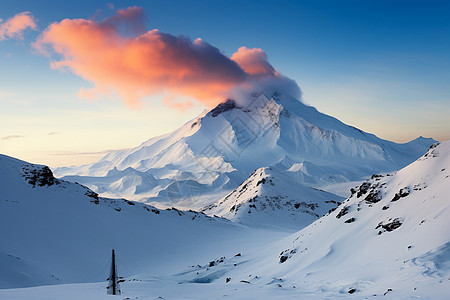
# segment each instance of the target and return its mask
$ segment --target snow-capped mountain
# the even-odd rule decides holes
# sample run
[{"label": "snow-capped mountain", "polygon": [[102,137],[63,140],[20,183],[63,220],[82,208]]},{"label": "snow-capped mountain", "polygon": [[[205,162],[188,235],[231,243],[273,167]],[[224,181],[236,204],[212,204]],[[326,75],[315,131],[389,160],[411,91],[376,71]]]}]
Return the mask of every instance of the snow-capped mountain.
[{"label": "snow-capped mountain", "polygon": [[335,210],[297,233],[258,252],[242,252],[242,256],[221,263],[211,268],[191,273],[191,278],[203,278],[214,272],[222,274],[218,282],[235,282],[237,286],[243,280],[250,285],[261,287],[272,286],[283,291],[283,295],[294,295],[296,291],[309,293],[326,297],[334,297],[354,294],[360,297],[388,295],[396,299],[424,298],[429,299],[446,299],[450,292],[450,200],[450,141],[434,144],[426,154],[410,165],[395,173],[374,176],[357,187],[352,189],[352,195]]},{"label": "snow-capped mountain", "polygon": [[345,199],[330,193],[316,189],[296,181],[286,174],[271,168],[260,168],[253,172],[248,179],[232,192],[224,198],[213,204],[207,206],[202,211],[209,215],[216,215],[240,223],[250,226],[262,227],[269,226],[276,226],[284,228],[294,228],[298,230],[307,226],[333,209]]},{"label": "snow-capped mountain", "polygon": [[171,133],[153,138],[134,148],[111,152],[96,163],[79,167],[59,168],[54,171],[57,176],[85,184],[104,197],[121,197],[169,207],[173,206],[198,209],[221,199],[241,184],[255,170],[262,167],[269,167],[289,172],[298,182],[320,188],[332,183],[359,180],[374,173],[393,171],[405,166],[421,156],[434,141],[422,137],[405,144],[398,144],[378,138],[321,113],[286,94],[270,91],[249,95],[247,105],[239,105],[234,100],[229,100],[208,111]]},{"label": "snow-capped mountain", "polygon": [[[258,231],[249,231],[236,240],[238,225],[225,239],[221,232],[213,243],[225,240],[215,252],[202,253],[201,257],[191,258],[196,253],[189,253],[190,266],[171,274],[161,274],[158,268],[149,266],[145,274],[138,274],[125,278],[121,285],[123,297],[145,299],[163,298],[168,299],[188,298],[203,299],[253,299],[302,299],[371,298],[381,296],[388,299],[447,299],[450,292],[450,234],[450,203],[447,198],[450,193],[450,140],[431,147],[427,153],[410,165],[397,172],[375,175],[352,190],[352,195],[336,209],[300,231],[279,240],[273,235],[271,244],[266,237],[263,244],[253,244],[257,240],[266,236],[267,230],[251,242],[247,241]],[[65,285],[35,289],[22,289],[0,290],[0,298],[11,299],[79,299],[107,299],[105,291],[106,282],[90,284]],[[175,239],[180,239],[178,246],[189,241],[195,244],[200,241],[180,237],[188,232],[181,228],[182,233]],[[229,246],[237,242],[240,249],[230,255]],[[203,241],[199,250],[206,246],[211,246],[211,241]],[[9,225],[8,230],[17,231],[16,226]],[[6,259],[20,261],[11,254]],[[126,227],[128,233],[137,226]],[[55,256],[54,245],[48,247]],[[208,229],[200,233],[206,237]],[[171,263],[172,257],[162,263]],[[137,202],[135,206],[125,205],[132,209],[136,208]],[[97,209],[103,206],[94,205]],[[34,230],[31,226],[26,230]]]},{"label": "snow-capped mountain", "polygon": [[79,184],[56,179],[48,167],[28,163],[0,154],[0,288],[6,288],[65,283],[103,281],[108,274],[110,252],[113,247],[118,254],[119,268],[121,276],[153,271],[162,274],[194,261],[202,261],[206,257],[225,249],[233,253],[240,242],[228,243],[234,239],[247,240],[255,235],[255,240],[262,237],[255,231],[249,236],[249,229],[236,225],[224,219],[212,218],[198,212],[173,209],[161,210],[148,205],[121,199],[111,199],[99,197],[96,193]]}]

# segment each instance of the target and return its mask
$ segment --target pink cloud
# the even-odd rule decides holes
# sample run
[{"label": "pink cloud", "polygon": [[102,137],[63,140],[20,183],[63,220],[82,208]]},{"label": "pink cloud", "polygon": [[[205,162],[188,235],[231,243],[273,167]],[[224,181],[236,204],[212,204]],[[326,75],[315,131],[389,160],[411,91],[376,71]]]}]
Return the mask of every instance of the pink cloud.
[{"label": "pink cloud", "polygon": [[0,19],[0,41],[8,38],[15,39],[23,39],[23,32],[28,28],[35,30],[37,29],[37,25],[33,16],[30,11],[27,11],[17,14],[2,23]]},{"label": "pink cloud", "polygon": [[250,49],[244,46],[238,49],[238,51],[233,54],[231,58],[233,60],[241,66],[243,70],[249,74],[253,75],[274,76],[276,75],[276,71],[273,67],[268,61],[267,55],[262,49],[256,48]]},{"label": "pink cloud", "polygon": [[51,66],[55,69],[67,69],[96,85],[90,90],[80,89],[79,96],[88,99],[96,99],[103,95],[117,95],[132,107],[138,107],[142,98],[155,94],[165,94],[163,104],[180,109],[186,109],[193,103],[188,100],[183,102],[175,101],[180,94],[197,100],[208,106],[214,106],[226,97],[228,91],[256,76],[278,76],[274,68],[268,63],[266,54],[260,49],[241,48],[230,58],[222,54],[220,50],[201,39],[192,40],[182,36],[175,36],[155,30],[147,31],[145,27],[146,18],[141,7],[131,7],[127,9],[118,10],[114,16],[99,21],[82,19],[66,19],[49,25],[35,43],[33,47],[50,56],[58,56],[58,60],[52,59]]}]

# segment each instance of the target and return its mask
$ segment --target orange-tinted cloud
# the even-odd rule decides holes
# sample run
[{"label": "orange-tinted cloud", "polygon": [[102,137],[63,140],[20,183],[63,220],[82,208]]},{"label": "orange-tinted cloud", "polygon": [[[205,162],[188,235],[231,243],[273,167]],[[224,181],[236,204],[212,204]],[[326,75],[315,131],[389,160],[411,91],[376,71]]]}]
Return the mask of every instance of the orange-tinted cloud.
[{"label": "orange-tinted cloud", "polygon": [[246,73],[253,75],[274,76],[276,75],[276,71],[273,67],[268,61],[268,58],[266,54],[262,49],[256,48],[250,49],[244,46],[238,49],[238,51],[233,54],[231,58],[233,61],[237,62]]},{"label": "orange-tinted cloud", "polygon": [[23,39],[23,31],[29,28],[35,30],[37,28],[35,20],[31,12],[27,11],[15,15],[2,23],[0,18],[0,41],[8,38],[17,39]]},{"label": "orange-tinted cloud", "polygon": [[228,91],[256,76],[277,76],[275,69],[268,63],[266,54],[260,49],[241,48],[230,58],[224,55],[216,48],[201,39],[192,40],[182,36],[177,37],[157,30],[146,31],[145,26],[146,17],[140,7],[131,7],[123,10],[118,10],[114,16],[101,21],[81,19],[65,19],[60,22],[51,24],[40,36],[34,45],[39,50],[50,55],[57,53],[62,59],[51,61],[51,67],[57,69],[68,69],[83,78],[94,83],[95,87],[89,90],[81,89],[79,95],[84,98],[95,99],[102,95],[116,94],[132,107],[138,107],[141,99],[154,93],[165,94],[164,104],[181,109],[188,107],[191,103],[174,101],[178,95],[191,97],[209,106],[213,106],[225,98]]}]

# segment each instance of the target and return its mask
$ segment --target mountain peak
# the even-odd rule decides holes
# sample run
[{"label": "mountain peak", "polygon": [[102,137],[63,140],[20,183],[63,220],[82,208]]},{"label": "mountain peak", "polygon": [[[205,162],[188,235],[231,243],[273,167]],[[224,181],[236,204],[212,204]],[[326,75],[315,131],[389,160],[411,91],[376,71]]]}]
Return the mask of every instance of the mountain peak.
[{"label": "mountain peak", "polygon": [[225,218],[252,227],[268,227],[272,226],[293,229],[297,230],[306,226],[326,213],[335,208],[336,204],[340,202],[344,199],[336,195],[320,190],[311,187],[298,182],[286,173],[283,173],[270,167],[261,167],[256,170],[238,187],[222,199],[201,209],[208,215],[213,215]]},{"label": "mountain peak", "polygon": [[[279,168],[296,177],[298,182],[310,184],[320,184],[319,188],[332,183],[357,180],[374,173],[387,172],[399,169],[410,163],[424,153],[433,141],[423,140],[407,144],[398,144],[381,139],[345,124],[333,117],[322,113],[284,92],[263,90],[255,93],[231,97],[171,133],[153,138],[135,148],[115,152],[96,163],[78,168],[55,169],[56,176],[67,176],[71,179],[90,186],[101,194],[116,197],[125,197],[132,200],[160,202],[177,204],[185,198],[184,191],[191,190],[171,183],[178,182],[181,177],[192,181],[183,181],[187,185],[193,181],[198,181],[201,193],[194,205],[199,208],[215,202],[228,194],[250,175],[253,170],[263,167]],[[107,173],[115,168],[121,171],[131,168],[139,172],[121,172],[117,175]],[[148,181],[145,177],[150,174],[155,181],[143,188]],[[176,194],[176,197],[160,198],[162,194]],[[285,157],[290,159],[283,164],[277,164]],[[177,193],[167,192],[177,186]],[[137,194],[137,190],[146,192]]]},{"label": "mountain peak", "polygon": [[235,101],[231,99],[227,99],[226,101],[219,104],[209,112],[212,116],[212,117],[216,117],[222,113],[226,111],[231,110],[235,108],[237,108],[236,102]]}]

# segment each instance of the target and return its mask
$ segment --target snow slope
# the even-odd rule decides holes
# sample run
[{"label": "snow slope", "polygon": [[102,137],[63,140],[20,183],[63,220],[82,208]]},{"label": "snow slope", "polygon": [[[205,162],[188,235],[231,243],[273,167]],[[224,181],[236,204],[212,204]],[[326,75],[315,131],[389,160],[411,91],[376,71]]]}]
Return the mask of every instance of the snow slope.
[{"label": "snow slope", "polygon": [[31,164],[0,154],[0,288],[8,288],[63,283],[103,281],[108,274],[111,248],[116,248],[120,275],[124,276],[153,271],[159,274],[165,274],[193,262],[199,261],[218,252],[234,253],[239,246],[246,243],[257,244],[275,236],[285,236],[287,233],[253,230],[235,225],[225,219],[211,218],[199,212],[180,211],[175,209],[160,210],[151,206],[122,199],[111,199],[99,197],[96,193],[81,185],[54,178],[52,173],[48,167]]},{"label": "snow slope", "polygon": [[343,202],[343,198],[330,193],[325,192],[297,182],[284,173],[270,168],[260,168],[251,174],[251,176],[232,192],[224,198],[215,203],[205,207],[202,211],[208,215],[216,215],[249,226],[255,227],[278,226],[284,228],[294,228],[298,230],[307,226],[336,207],[338,203]]},{"label": "snow slope", "polygon": [[[432,147],[425,155],[410,165],[395,173],[375,176],[354,189],[352,196],[333,211],[297,233],[264,246],[244,244],[238,254],[228,255],[223,248],[223,256],[213,256],[172,275],[162,275],[157,272],[130,276],[121,285],[123,298],[136,299],[293,299],[329,299],[344,298],[361,299],[382,297],[388,299],[447,299],[450,292],[450,202],[448,196],[450,192],[450,141]],[[106,282],[91,284],[67,285],[26,289],[0,290],[0,299],[78,299],[105,299]]]},{"label": "snow slope", "polygon": [[270,286],[279,288],[284,295],[291,292],[293,296],[299,291],[325,297],[334,297],[352,295],[358,298],[374,295],[378,296],[387,295],[395,299],[425,298],[430,299],[445,299],[450,293],[450,176],[450,141],[433,145],[427,153],[415,162],[396,173],[383,175],[376,175],[353,190],[353,194],[333,212],[313,223],[309,226],[287,238],[259,251],[243,251],[240,257],[227,260],[209,269],[203,268],[198,274],[190,273],[191,279],[206,278],[213,273],[223,272],[215,281],[217,285],[224,284],[226,278],[238,284],[243,280],[256,289]]},{"label": "snow slope", "polygon": [[397,170],[418,158],[435,141],[421,137],[406,144],[396,144],[344,124],[335,118],[325,115],[286,94],[267,90],[262,93],[250,94],[245,108],[229,100],[202,114],[171,133],[151,139],[134,148],[110,153],[96,163],[79,167],[59,168],[54,171],[57,176],[85,184],[102,196],[121,197],[166,206],[173,206],[198,209],[221,199],[237,187],[256,169],[266,167],[289,171],[298,182],[319,188],[333,183],[359,180],[374,173]]}]

